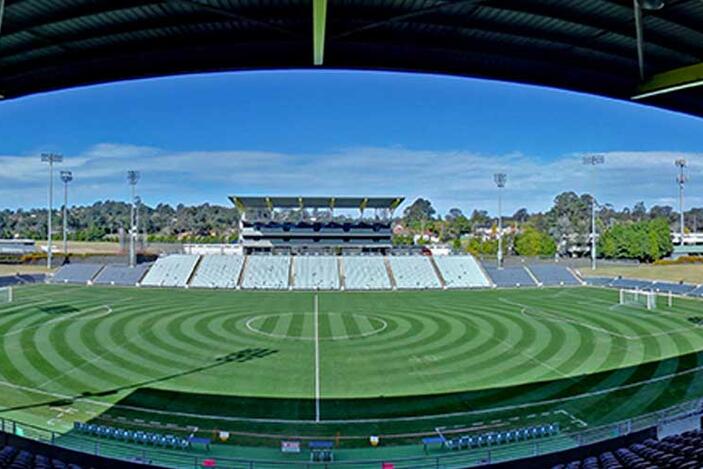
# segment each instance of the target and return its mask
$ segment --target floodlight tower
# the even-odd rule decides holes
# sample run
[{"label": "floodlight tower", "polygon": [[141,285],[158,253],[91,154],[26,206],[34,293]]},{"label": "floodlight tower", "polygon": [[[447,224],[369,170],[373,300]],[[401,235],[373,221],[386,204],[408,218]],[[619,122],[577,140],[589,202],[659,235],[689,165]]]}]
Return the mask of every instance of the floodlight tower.
[{"label": "floodlight tower", "polygon": [[135,218],[136,186],[140,178],[140,174],[138,171],[130,170],[127,173],[127,178],[131,188],[131,197],[130,226],[129,263],[130,267],[134,267],[136,264],[136,258],[135,239],[137,227]]},{"label": "floodlight tower", "polygon": [[503,262],[502,239],[503,235],[502,224],[502,191],[506,184],[507,180],[507,175],[504,173],[495,173],[494,176],[494,181],[498,188],[498,241],[497,262],[497,266],[500,270],[503,266]]},{"label": "floodlight tower", "polygon": [[[596,212],[597,202],[594,194],[592,194],[591,227],[591,263],[592,270],[596,270],[597,264],[597,251],[596,240],[597,236],[596,219]],[[583,164],[595,168],[597,165],[605,164],[605,159],[604,155],[589,155],[583,157]],[[595,190],[592,191],[595,193]]]},{"label": "floodlight tower", "polygon": [[63,156],[59,154],[49,153],[41,153],[41,161],[48,163],[49,167],[48,217],[47,234],[48,241],[47,250],[47,268],[52,269],[52,223],[53,201],[53,167],[54,163],[59,163],[63,161]]},{"label": "floodlight tower", "polygon": [[687,164],[687,161],[684,159],[676,159],[675,164],[679,169],[679,173],[676,180],[679,185],[679,194],[680,216],[680,245],[683,246],[684,244],[685,222],[684,209],[684,195],[685,185],[688,179],[685,172]]},{"label": "floodlight tower", "polygon": [[63,218],[63,244],[64,258],[66,258],[68,254],[67,243],[67,219],[68,211],[67,207],[68,203],[68,184],[73,180],[73,176],[71,171],[60,171],[60,177],[64,184],[64,195]]}]

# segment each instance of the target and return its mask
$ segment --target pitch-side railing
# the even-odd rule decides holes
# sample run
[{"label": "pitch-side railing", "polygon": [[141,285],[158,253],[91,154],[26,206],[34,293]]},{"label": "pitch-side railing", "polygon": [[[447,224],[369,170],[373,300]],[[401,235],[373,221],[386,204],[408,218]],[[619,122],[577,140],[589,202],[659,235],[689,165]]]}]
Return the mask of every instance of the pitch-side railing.
[{"label": "pitch-side railing", "polygon": [[[396,469],[429,468],[445,469],[474,466],[489,463],[507,461],[546,454],[587,445],[626,435],[674,421],[702,415],[703,399],[696,399],[662,410],[621,421],[575,432],[564,433],[554,437],[486,448],[454,451],[424,456],[366,460],[342,460],[325,463],[316,463],[303,461],[267,460],[257,460],[216,456],[217,467],[250,469],[283,468],[343,468],[347,469],[378,468],[385,462],[391,462]],[[65,434],[10,419],[0,418],[0,431],[60,447],[79,451],[99,456],[176,468],[202,468],[205,460],[213,457],[206,454],[194,454],[188,451],[173,451],[72,434]]]}]

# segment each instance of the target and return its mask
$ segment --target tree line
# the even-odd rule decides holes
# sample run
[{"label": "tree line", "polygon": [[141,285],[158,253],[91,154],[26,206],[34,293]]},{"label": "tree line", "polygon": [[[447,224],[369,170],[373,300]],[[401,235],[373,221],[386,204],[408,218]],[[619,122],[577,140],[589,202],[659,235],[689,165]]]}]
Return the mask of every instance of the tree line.
[{"label": "tree line", "polygon": [[[590,195],[565,192],[556,196],[550,209],[544,212],[529,212],[525,207],[503,217],[503,226],[509,230],[503,237],[505,253],[529,256],[588,255],[590,239],[592,199]],[[632,207],[619,210],[608,204],[599,207],[597,213],[600,252],[608,258],[628,258],[652,261],[669,255],[672,250],[669,231],[678,230],[679,216],[671,206],[647,206],[639,201]],[[396,244],[411,244],[416,242],[417,235],[429,234],[457,249],[481,255],[495,255],[498,249],[497,236],[497,217],[477,208],[466,214],[459,208],[452,208],[443,215],[436,211],[430,200],[419,198],[404,209],[392,222],[404,228],[393,237]],[[193,206],[161,204],[153,206],[139,205],[140,231],[147,233],[150,241],[166,241],[228,242],[236,239],[240,213],[233,207],[205,204]],[[130,225],[130,204],[118,201],[101,201],[91,205],[71,207],[68,213],[69,238],[73,240],[94,241],[116,240]],[[47,209],[19,210],[0,210],[0,237],[44,239],[47,229]],[[276,214],[271,219],[294,222],[313,219],[328,221],[329,214],[324,212],[287,210]],[[698,231],[703,222],[703,208],[694,208],[686,211],[686,230]],[[61,209],[56,209],[53,214],[56,237],[61,238]]]},{"label": "tree line", "polygon": [[[545,212],[530,213],[525,207],[503,217],[503,226],[509,228],[503,237],[503,248],[506,254],[514,254],[526,256],[586,255],[590,253],[592,196],[588,194],[577,194],[573,192],[565,192],[556,196],[551,208]],[[670,235],[672,230],[679,230],[679,214],[670,206],[655,205],[648,209],[642,201],[618,211],[610,204],[599,205],[596,213],[599,251],[603,257],[618,259],[635,259],[647,262],[657,260],[670,255],[673,249]],[[444,217],[439,216],[428,199],[419,198],[405,209],[400,220],[409,233],[404,233],[399,243],[412,243],[416,233],[431,234],[443,242],[450,242],[455,249],[461,249],[477,255],[494,255],[498,252],[497,233],[497,218],[484,210],[474,209],[467,217],[460,208],[451,208]],[[693,208],[685,212],[685,231],[696,232],[703,227],[703,208]]]}]

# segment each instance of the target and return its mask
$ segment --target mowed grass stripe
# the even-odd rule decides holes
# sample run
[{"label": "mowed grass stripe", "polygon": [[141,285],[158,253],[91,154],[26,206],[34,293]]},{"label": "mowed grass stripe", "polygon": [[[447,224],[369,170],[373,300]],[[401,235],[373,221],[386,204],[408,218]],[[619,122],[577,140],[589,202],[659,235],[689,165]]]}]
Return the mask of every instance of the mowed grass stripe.
[{"label": "mowed grass stripe", "polygon": [[[695,313],[697,304],[682,302],[673,315],[649,316],[641,310],[610,309],[618,295],[593,289],[545,290],[524,291],[425,292],[361,294],[321,293],[321,334],[336,336],[377,329],[378,324],[361,316],[371,311],[389,324],[386,330],[363,339],[326,341],[322,346],[324,396],[346,397],[434,393],[477,388],[508,386],[563,374],[586,373],[703,348],[703,338],[696,331],[670,332],[687,324],[686,315]],[[75,392],[86,389],[92,375],[95,388],[139,384],[140,378],[163,378],[167,381],[153,385],[177,389],[252,395],[311,396],[312,384],[312,343],[308,340],[279,340],[250,332],[244,325],[247,319],[262,314],[278,314],[274,328],[293,338],[312,337],[312,294],[205,292],[69,287],[46,287],[47,298],[57,297],[60,303],[93,305],[112,304],[115,314],[104,318],[59,321],[15,334],[2,345],[6,358],[14,347],[21,351],[14,364],[1,370],[19,381],[40,384],[48,377],[61,376],[46,387]],[[560,380],[529,392],[528,398],[548,397],[634,382],[677,370],[678,366],[669,361],[658,367],[637,367],[622,373],[616,371],[594,380],[585,376],[570,380]],[[252,346],[275,349],[272,356],[243,364],[230,364],[191,373],[193,369],[212,363],[217,355]],[[506,296],[517,303],[568,319],[575,319],[616,333],[641,337],[633,342],[575,324],[527,316],[497,300]],[[28,304],[25,310],[20,309],[5,317],[0,306],[0,327],[16,331],[22,321],[39,324],[43,314]],[[640,397],[636,401],[655,407],[668,399],[666,393]],[[507,390],[492,393],[501,400],[511,400]],[[595,408],[608,402],[606,398],[589,402]],[[125,295],[135,298],[131,302],[119,303]],[[675,390],[676,396],[688,395],[686,390]],[[186,376],[169,378],[184,371]]]},{"label": "mowed grass stripe", "polygon": [[347,334],[358,338],[360,336],[365,332],[369,332],[375,330],[368,318],[364,315],[359,314],[339,313],[338,316],[343,323],[343,326]]}]

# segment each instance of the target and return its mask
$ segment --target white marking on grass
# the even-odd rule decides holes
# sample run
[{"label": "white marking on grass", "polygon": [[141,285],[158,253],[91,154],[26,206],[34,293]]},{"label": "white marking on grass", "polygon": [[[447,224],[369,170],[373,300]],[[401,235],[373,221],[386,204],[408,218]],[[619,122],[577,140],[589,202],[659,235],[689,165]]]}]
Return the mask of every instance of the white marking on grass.
[{"label": "white marking on grass", "polygon": [[[66,314],[51,320],[28,326],[17,329],[14,329],[2,335],[2,337],[7,337],[15,335],[27,330],[35,329],[44,326],[70,319],[80,320],[95,319],[101,318],[110,314],[113,312],[112,308],[106,304],[101,306],[97,306],[72,313]],[[100,314],[91,315],[87,317],[77,317],[85,314],[89,314],[93,311],[101,309],[105,309],[106,311]]]},{"label": "white marking on grass", "polygon": [[319,339],[319,303],[317,292],[314,296],[314,325],[315,347],[315,404],[316,408],[315,421],[320,423],[320,362]]},{"label": "white marking on grass", "polygon": [[[254,333],[279,339],[313,341],[318,340],[348,340],[368,337],[382,332],[388,328],[388,323],[382,318],[375,316],[369,316],[361,314],[352,314],[353,317],[369,319],[382,323],[379,328],[358,334],[336,335],[316,339],[314,335],[312,337],[306,336],[289,336],[285,334],[279,334],[271,332],[265,332],[255,327],[254,322],[271,317],[277,317],[292,316],[300,314],[306,315],[311,313],[276,313],[274,314],[260,315],[249,318],[245,323],[245,327],[250,331]],[[326,316],[335,315],[342,315],[342,313],[327,312]]]},{"label": "white marking on grass", "polygon": [[571,420],[571,421],[576,423],[580,427],[584,428],[588,427],[588,424],[583,420],[575,416],[566,410],[560,409],[553,412],[556,414],[561,414],[565,416]]},{"label": "white marking on grass", "polygon": [[[432,420],[442,418],[449,418],[482,415],[493,412],[504,412],[525,409],[539,406],[552,405],[579,399],[598,396],[617,391],[624,390],[659,382],[701,371],[703,371],[703,365],[682,372],[672,373],[643,381],[560,398],[549,399],[521,404],[510,405],[478,410],[440,414],[400,417],[333,420],[324,420],[329,424],[399,422]],[[112,408],[159,415],[226,421],[262,423],[274,423],[287,424],[291,423],[304,424],[319,424],[314,420],[300,420],[264,418],[237,417],[162,410],[117,404],[41,390],[0,380],[0,386],[62,399],[76,399],[76,404],[83,403],[93,405],[107,409]],[[88,409],[84,413],[91,413]]]},{"label": "white marking on grass", "polygon": [[136,335],[127,339],[121,343],[117,344],[115,348],[111,348],[100,354],[97,354],[92,358],[70,368],[64,372],[44,382],[37,386],[37,389],[41,389],[45,386],[58,380],[89,364],[93,364],[105,358],[109,354],[115,352],[115,349],[119,349],[125,345],[141,338],[143,332],[139,331]]},{"label": "white marking on grass", "polygon": [[611,336],[621,338],[630,341],[638,341],[646,338],[663,336],[683,332],[690,332],[696,330],[695,326],[692,326],[647,334],[637,335],[633,336],[616,332],[578,320],[555,315],[542,310],[509,300],[505,298],[499,298],[500,301],[510,305],[520,307],[521,309],[520,313],[528,317],[534,317],[544,319],[555,322],[563,322],[572,324]]}]

